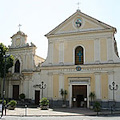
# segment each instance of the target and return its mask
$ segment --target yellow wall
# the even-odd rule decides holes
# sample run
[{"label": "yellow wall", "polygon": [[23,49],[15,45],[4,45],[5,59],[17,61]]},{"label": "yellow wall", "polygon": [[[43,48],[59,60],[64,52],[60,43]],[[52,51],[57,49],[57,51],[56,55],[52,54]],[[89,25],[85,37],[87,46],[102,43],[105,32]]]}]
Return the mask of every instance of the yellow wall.
[{"label": "yellow wall", "polygon": [[108,98],[108,75],[106,73],[102,73],[104,74],[101,74],[101,87],[102,99],[107,100]]},{"label": "yellow wall", "polygon": [[[94,74],[67,74],[69,75],[64,75],[64,89],[68,91],[68,93],[67,97],[68,99],[69,91],[69,84],[68,77],[90,77],[91,79],[91,84],[90,82],[91,86],[91,91],[95,91],[95,79]],[[53,78],[53,97],[54,99],[58,99],[59,97],[59,75],[54,75]]]},{"label": "yellow wall", "polygon": [[100,47],[101,53],[100,51],[101,55],[101,61],[107,61],[107,46],[106,39],[102,39],[101,38],[100,43],[101,49]]},{"label": "yellow wall", "polygon": [[99,27],[95,24],[90,22],[85,21],[85,24],[83,28],[81,29],[88,29],[93,28],[97,28]]},{"label": "yellow wall", "polygon": [[56,99],[58,98],[59,92],[59,76],[58,75],[54,75],[53,78],[53,98]]},{"label": "yellow wall", "polygon": [[74,41],[65,42],[64,45],[64,61],[65,63],[70,62],[74,63],[73,62],[73,48],[77,47],[77,44],[79,46],[80,45],[84,47],[85,49],[84,53],[85,52],[84,56],[85,54],[85,61],[88,62],[93,62],[94,60],[94,41],[92,40],[86,40],[80,41],[76,41],[72,40]]}]

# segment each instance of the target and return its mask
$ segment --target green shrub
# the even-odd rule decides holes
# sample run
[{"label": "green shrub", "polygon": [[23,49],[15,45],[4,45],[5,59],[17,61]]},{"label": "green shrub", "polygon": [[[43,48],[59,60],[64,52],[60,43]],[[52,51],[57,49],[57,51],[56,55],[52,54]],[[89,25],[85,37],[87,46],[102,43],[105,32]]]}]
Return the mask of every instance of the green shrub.
[{"label": "green shrub", "polygon": [[101,106],[100,102],[96,101],[94,104],[94,110],[95,112],[99,112],[101,110]]},{"label": "green shrub", "polygon": [[26,94],[22,93],[19,95],[20,99],[25,99],[25,95]]},{"label": "green shrub", "polygon": [[48,106],[49,104],[49,100],[46,98],[42,98],[40,101],[40,106]]},{"label": "green shrub", "polygon": [[12,100],[7,104],[11,106],[11,107],[15,107],[17,104],[18,103],[14,100]]},{"label": "green shrub", "polygon": [[[6,104],[6,100],[4,100],[4,104],[5,106]],[[1,105],[3,100],[0,100],[0,103]]]}]

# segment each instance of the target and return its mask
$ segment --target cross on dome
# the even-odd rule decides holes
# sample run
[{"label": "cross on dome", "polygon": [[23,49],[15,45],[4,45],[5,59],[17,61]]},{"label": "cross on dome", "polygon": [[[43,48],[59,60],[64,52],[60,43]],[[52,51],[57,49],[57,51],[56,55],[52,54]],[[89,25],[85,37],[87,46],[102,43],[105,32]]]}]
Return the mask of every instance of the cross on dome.
[{"label": "cross on dome", "polygon": [[19,31],[20,31],[20,27],[23,25],[19,24],[18,27],[19,27]]},{"label": "cross on dome", "polygon": [[80,10],[79,8],[81,3],[79,1],[77,4],[78,8],[77,11],[81,11]]}]

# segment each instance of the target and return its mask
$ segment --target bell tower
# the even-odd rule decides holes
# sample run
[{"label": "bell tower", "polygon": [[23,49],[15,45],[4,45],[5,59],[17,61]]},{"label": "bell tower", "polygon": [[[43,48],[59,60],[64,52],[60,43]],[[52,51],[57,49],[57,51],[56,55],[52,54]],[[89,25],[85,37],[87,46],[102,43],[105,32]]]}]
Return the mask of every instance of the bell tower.
[{"label": "bell tower", "polygon": [[20,31],[19,31],[11,37],[12,41],[11,47],[13,48],[17,48],[26,46],[27,44],[27,35],[24,35],[26,34]]}]

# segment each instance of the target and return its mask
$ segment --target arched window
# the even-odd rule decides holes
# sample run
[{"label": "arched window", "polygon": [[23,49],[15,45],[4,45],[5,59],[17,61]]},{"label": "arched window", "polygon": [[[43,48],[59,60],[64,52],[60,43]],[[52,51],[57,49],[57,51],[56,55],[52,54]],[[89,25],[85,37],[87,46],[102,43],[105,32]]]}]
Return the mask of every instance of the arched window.
[{"label": "arched window", "polygon": [[18,59],[15,64],[15,67],[14,72],[16,73],[20,73],[20,63]]},{"label": "arched window", "polygon": [[75,65],[79,65],[84,63],[84,52],[83,47],[79,46],[75,49]]}]

